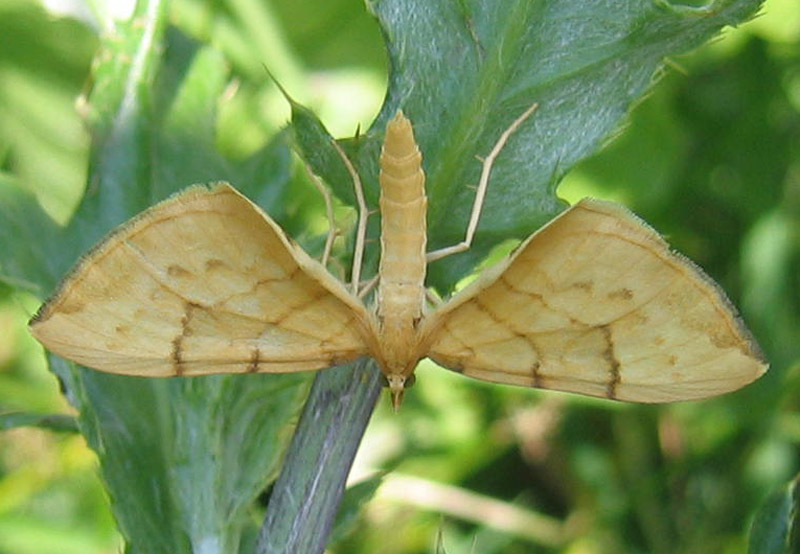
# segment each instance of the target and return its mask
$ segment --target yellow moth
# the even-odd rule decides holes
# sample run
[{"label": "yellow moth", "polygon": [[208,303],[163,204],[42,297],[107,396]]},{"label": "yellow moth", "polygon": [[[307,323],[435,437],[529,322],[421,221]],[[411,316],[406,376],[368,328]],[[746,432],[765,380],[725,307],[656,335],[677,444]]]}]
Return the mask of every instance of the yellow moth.
[{"label": "yellow moth", "polygon": [[561,390],[625,401],[656,402],[703,398],[738,389],[762,375],[768,369],[754,341],[717,285],[690,261],[672,252],[658,234],[625,208],[610,202],[586,199],[572,206],[525,240],[512,254],[441,305],[429,309],[424,282],[427,262],[467,249],[475,232],[493,161],[508,137],[533,110],[532,106],[505,131],[485,161],[465,242],[426,255],[426,199],[420,153],[409,120],[400,112],[389,122],[380,160],[381,257],[374,308],[363,305],[357,276],[349,290],[291,240],[267,214],[228,184],[190,187],[123,224],[83,258],[30,322],[32,335],[53,352],[88,367],[119,374],[158,377],[227,373],[278,373],[321,369],[370,355],[380,364],[397,409],[419,361],[426,357],[464,375],[493,382]]}]

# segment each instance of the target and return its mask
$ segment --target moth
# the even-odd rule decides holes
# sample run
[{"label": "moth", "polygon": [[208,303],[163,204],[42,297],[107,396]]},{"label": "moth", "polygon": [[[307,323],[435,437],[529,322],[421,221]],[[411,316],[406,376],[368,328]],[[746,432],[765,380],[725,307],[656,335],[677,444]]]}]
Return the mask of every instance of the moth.
[{"label": "moth", "polygon": [[468,248],[476,228],[492,164],[508,137],[536,109],[532,106],[503,133],[485,163],[464,242],[426,254],[426,200],[422,159],[410,122],[400,110],[388,124],[380,160],[381,255],[374,306],[366,307],[357,277],[349,289],[294,243],[266,213],[227,183],[191,187],[150,208],[115,230],[83,257],[29,323],[32,334],[52,352],[90,368],[112,373],[152,377],[186,376],[219,373],[276,373],[318,370],[371,355],[379,364],[397,410],[419,361],[427,356],[443,367],[485,381],[566,391],[624,401],[659,402],[704,398],[738,389],[762,375],[768,367],[757,345],[720,288],[694,264],[677,253],[648,225],[619,204],[587,198],[576,203],[526,239],[507,257],[441,305],[429,307],[424,279],[428,262]]}]

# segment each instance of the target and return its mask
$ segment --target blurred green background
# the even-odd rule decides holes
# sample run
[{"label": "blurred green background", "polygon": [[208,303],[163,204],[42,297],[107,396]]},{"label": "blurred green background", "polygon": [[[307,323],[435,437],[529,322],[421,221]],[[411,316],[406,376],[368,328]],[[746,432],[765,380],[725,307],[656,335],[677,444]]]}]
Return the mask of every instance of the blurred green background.
[{"label": "blurred green background", "polygon": [[[757,337],[773,367],[767,376],[743,391],[714,400],[659,407],[620,404],[549,392],[527,391],[472,382],[423,362],[418,383],[398,417],[382,401],[367,431],[351,479],[356,481],[382,469],[390,472],[350,533],[330,546],[337,553],[419,553],[431,551],[497,553],[559,552],[744,553],[752,514],[767,494],[800,471],[800,128],[800,8],[795,0],[767,0],[760,16],[689,55],[672,60],[651,93],[633,111],[627,128],[600,153],[570,172],[558,193],[571,202],[588,195],[619,200],[633,209],[722,284]],[[243,77],[220,105],[219,144],[230,156],[245,156],[257,150],[288,119],[288,107],[276,88],[263,80],[263,61],[297,100],[313,109],[337,138],[368,127],[382,103],[388,77],[381,31],[359,0],[203,2],[184,0],[172,3],[170,21],[191,37],[210,35]],[[80,3],[0,0],[0,160],[2,172],[25,183],[57,221],[66,221],[84,186],[90,144],[80,117],[92,57],[99,43],[97,25]],[[121,543],[95,468],[96,460],[79,435],[18,427],[0,434],[0,554],[118,553]],[[0,284],[0,411],[70,412],[38,346],[24,328],[38,301]],[[303,213],[311,232],[325,232],[323,200],[305,182],[299,182],[284,209]],[[254,113],[263,124],[249,124]]]}]

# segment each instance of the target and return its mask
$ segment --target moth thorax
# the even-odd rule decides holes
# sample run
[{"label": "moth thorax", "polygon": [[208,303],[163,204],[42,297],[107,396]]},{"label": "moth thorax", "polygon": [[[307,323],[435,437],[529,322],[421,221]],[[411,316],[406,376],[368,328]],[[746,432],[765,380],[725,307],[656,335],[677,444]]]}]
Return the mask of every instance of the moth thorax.
[{"label": "moth thorax", "polygon": [[419,348],[419,334],[413,319],[402,319],[395,316],[379,319],[380,325],[379,331],[381,348],[380,358],[384,374],[408,376],[412,373],[419,358],[418,352]]}]

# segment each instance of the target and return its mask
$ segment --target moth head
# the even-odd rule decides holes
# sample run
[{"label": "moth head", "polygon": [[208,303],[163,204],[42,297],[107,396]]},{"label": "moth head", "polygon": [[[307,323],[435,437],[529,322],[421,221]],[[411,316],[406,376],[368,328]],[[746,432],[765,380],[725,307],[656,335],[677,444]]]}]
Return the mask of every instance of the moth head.
[{"label": "moth head", "polygon": [[397,412],[401,406],[405,390],[414,385],[416,378],[413,373],[407,376],[402,374],[390,374],[386,376],[386,380],[391,396],[392,405],[395,412]]}]

